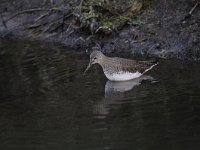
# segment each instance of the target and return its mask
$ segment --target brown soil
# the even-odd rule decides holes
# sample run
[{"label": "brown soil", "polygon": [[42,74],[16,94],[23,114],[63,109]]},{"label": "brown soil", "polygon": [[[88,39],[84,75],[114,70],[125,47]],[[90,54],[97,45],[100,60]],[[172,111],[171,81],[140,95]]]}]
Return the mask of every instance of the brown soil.
[{"label": "brown soil", "polygon": [[[65,44],[70,47],[75,48],[89,49],[90,50],[96,48],[97,42],[100,46],[102,51],[109,53],[123,53],[135,55],[141,55],[145,57],[154,56],[165,58],[173,58],[185,60],[192,60],[196,61],[200,60],[200,2],[190,16],[189,13],[192,9],[197,4],[197,0],[162,0],[158,1],[154,0],[143,0],[143,8],[132,18],[133,24],[125,26],[119,31],[115,31],[110,35],[95,35],[91,36],[90,33],[83,30],[70,30],[69,24],[72,22],[72,18],[67,18],[62,29],[56,30],[56,25],[52,26],[51,30],[48,28],[55,19],[61,17],[64,11],[67,15],[72,6],[69,0],[67,1],[56,0],[53,4],[47,0],[42,2],[39,0],[27,0],[19,3],[17,0],[2,0],[0,4],[1,15],[0,30],[0,34],[2,38],[18,38],[36,40],[41,40],[54,41]],[[44,19],[41,30],[35,30],[37,24],[33,24],[38,18],[48,13],[50,11],[35,11],[28,13],[23,13],[14,17],[5,23],[13,14],[22,10],[41,8],[52,8],[52,5],[62,11],[58,11],[52,14],[48,19]],[[78,4],[81,1],[75,0],[73,2]],[[45,30],[48,32],[43,32]]]}]

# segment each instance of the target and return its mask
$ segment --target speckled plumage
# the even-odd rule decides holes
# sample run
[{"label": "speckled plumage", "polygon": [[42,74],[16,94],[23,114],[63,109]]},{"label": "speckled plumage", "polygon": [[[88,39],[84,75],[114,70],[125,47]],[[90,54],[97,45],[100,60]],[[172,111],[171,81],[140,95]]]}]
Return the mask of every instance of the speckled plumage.
[{"label": "speckled plumage", "polygon": [[93,51],[90,56],[90,62],[85,72],[89,69],[91,65],[97,63],[101,65],[103,69],[104,73],[109,80],[116,81],[121,81],[130,80],[136,78],[140,76],[146,72],[154,67],[157,63],[154,61],[140,61],[122,58],[114,57],[109,57],[105,56],[102,52],[98,51]]}]

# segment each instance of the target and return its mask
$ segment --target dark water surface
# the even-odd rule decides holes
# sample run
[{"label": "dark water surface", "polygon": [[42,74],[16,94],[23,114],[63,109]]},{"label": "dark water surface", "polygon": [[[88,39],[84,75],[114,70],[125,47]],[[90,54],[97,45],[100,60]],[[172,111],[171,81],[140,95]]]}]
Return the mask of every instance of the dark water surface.
[{"label": "dark water surface", "polygon": [[99,66],[93,66],[84,78],[82,74],[89,60],[86,54],[50,44],[32,42],[34,43],[11,41],[0,41],[0,150],[12,149],[27,150],[92,150],[150,150],[196,150],[200,149],[200,64],[179,62],[175,61],[161,61],[160,64],[147,74],[158,81],[143,81],[137,80],[121,83],[108,82]]}]

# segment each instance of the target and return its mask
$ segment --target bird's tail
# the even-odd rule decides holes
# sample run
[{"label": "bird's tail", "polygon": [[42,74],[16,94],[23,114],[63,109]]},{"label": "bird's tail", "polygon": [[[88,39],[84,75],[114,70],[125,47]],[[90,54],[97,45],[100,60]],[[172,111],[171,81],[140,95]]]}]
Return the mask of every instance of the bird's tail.
[{"label": "bird's tail", "polygon": [[161,59],[158,58],[154,58],[152,59],[144,61],[141,61],[142,63],[146,65],[150,65],[150,66],[155,64],[159,64],[159,60]]}]

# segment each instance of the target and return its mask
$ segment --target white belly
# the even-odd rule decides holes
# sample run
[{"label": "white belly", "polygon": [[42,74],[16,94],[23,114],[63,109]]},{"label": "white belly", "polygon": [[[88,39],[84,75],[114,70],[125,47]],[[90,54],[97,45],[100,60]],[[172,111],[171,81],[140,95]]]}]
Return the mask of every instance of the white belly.
[{"label": "white belly", "polygon": [[121,72],[110,74],[106,72],[104,72],[105,75],[109,80],[114,81],[125,81],[140,77],[142,74],[138,72],[133,73],[125,72]]}]

